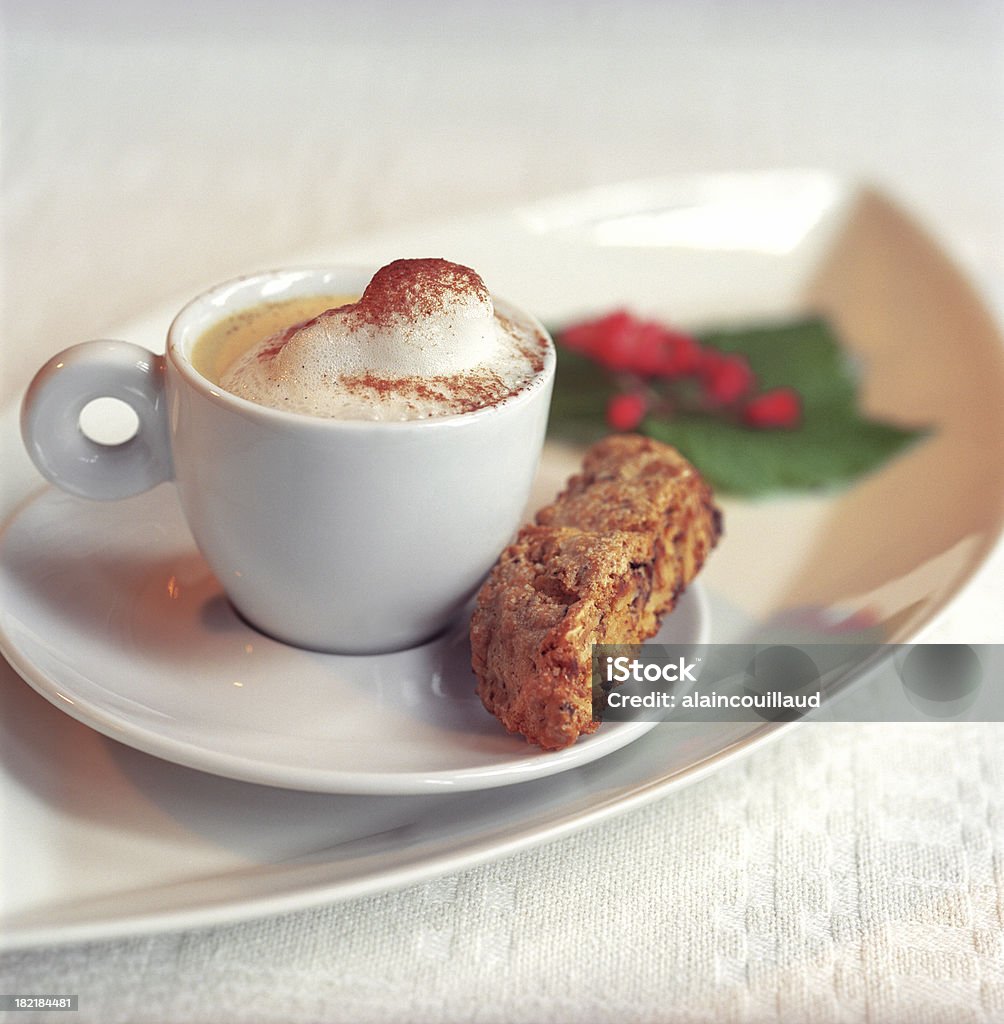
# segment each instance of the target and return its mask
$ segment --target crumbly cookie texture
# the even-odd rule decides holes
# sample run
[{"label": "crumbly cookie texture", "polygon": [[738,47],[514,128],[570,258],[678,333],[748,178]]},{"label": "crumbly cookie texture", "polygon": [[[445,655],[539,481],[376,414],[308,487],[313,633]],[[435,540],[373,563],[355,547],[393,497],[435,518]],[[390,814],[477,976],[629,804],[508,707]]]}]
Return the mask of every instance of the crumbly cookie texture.
[{"label": "crumbly cookie texture", "polygon": [[582,471],[571,478],[555,501],[538,512],[535,524],[525,526],[502,555],[480,591],[471,624],[472,662],[482,703],[511,731],[546,749],[562,749],[599,726],[592,715],[591,650],[595,643],[636,643],[653,636],[686,587],[695,576],[721,535],[721,518],[710,489],[693,466],[672,447],[638,435],[614,435],[592,446],[585,456]]}]

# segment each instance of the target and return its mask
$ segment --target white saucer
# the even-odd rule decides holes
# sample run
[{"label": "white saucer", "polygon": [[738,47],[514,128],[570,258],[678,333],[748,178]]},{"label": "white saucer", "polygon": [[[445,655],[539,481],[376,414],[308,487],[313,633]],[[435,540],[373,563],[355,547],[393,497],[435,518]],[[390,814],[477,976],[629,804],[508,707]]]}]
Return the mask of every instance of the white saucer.
[{"label": "white saucer", "polygon": [[[328,655],[291,648],[254,631],[235,613],[195,548],[170,484],[135,498],[107,504],[84,501],[50,488],[23,505],[10,521],[0,541],[0,644],[12,665],[38,692],[71,716],[117,740],[170,761],[231,778],[289,788],[340,793],[397,794],[496,787],[550,775],[597,759],[640,737],[654,722],[610,723],[565,751],[545,753],[506,733],[475,696],[465,620],[443,637],[409,651],[370,657]],[[706,616],[703,600],[692,590],[668,619],[660,642],[691,642],[702,638]]]}]

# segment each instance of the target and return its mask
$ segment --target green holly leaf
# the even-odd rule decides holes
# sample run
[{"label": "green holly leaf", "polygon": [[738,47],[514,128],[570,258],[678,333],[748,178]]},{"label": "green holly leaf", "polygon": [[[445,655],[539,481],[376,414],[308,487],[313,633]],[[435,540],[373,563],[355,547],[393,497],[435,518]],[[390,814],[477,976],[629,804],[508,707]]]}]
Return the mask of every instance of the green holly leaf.
[{"label": "green holly leaf", "polygon": [[794,430],[772,430],[754,431],[705,416],[685,415],[669,421],[646,420],[642,431],[677,448],[699,468],[717,490],[747,496],[788,489],[815,489],[847,483],[874,469],[908,445],[918,436],[914,431],[866,419],[846,407],[835,405],[806,409],[802,425]]},{"label": "green holly leaf", "polygon": [[[750,497],[781,490],[811,490],[844,485],[877,468],[925,435],[925,431],[870,419],[858,411],[858,370],[823,319],[706,332],[699,336],[700,343],[744,355],[756,373],[760,391],[791,386],[802,396],[803,420],[796,429],[753,430],[731,419],[701,411],[681,411],[669,418],[647,417],[640,430],[679,449],[696,465],[717,490]],[[586,442],[608,433],[604,418],[606,404],[616,385],[610,376],[592,361],[560,348],[552,416],[552,434]]]}]

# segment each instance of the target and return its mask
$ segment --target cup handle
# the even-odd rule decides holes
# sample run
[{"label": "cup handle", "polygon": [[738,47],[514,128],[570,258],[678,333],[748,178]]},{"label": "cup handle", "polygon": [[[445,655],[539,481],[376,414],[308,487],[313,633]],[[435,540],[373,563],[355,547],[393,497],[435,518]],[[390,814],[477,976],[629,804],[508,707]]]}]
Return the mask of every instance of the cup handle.
[{"label": "cup handle", "polygon": [[[21,412],[22,437],[32,461],[47,479],[70,493],[97,500],[115,500],[139,493],[173,477],[164,386],[165,358],[139,346],[124,341],[100,340],[75,345],[54,356],[36,373],[23,400]],[[105,397],[117,398],[131,406],[138,418],[138,428],[131,438],[119,444],[102,444],[86,436],[80,425],[80,416],[87,403]]]}]

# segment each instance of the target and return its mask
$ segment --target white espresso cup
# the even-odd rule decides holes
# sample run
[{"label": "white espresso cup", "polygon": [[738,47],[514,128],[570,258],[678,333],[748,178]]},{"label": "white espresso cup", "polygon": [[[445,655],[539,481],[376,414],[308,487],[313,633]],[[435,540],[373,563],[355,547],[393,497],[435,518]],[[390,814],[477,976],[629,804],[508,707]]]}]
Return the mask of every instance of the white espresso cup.
[{"label": "white espresso cup", "polygon": [[[308,268],[264,273],[221,284],[184,306],[170,327],[163,357],[125,341],[91,341],[66,349],[43,366],[30,385],[22,407],[22,435],[31,457],[44,476],[66,491],[92,499],[121,499],[173,479],[195,542],[238,611],[250,624],[281,641],[316,650],[365,654],[401,649],[426,641],[451,622],[472,595],[519,524],[542,450],[555,366],[554,347],[539,321],[496,298],[498,312],[530,324],[548,341],[542,368],[517,394],[475,411],[408,421],[370,421],[321,418],[262,406],[222,390],[193,367],[192,348],[210,327],[233,314],[264,303],[307,295],[360,294],[374,271],[360,268]],[[85,405],[102,396],[125,400],[139,417],[136,435],[119,445],[91,441],[79,426]]]}]

